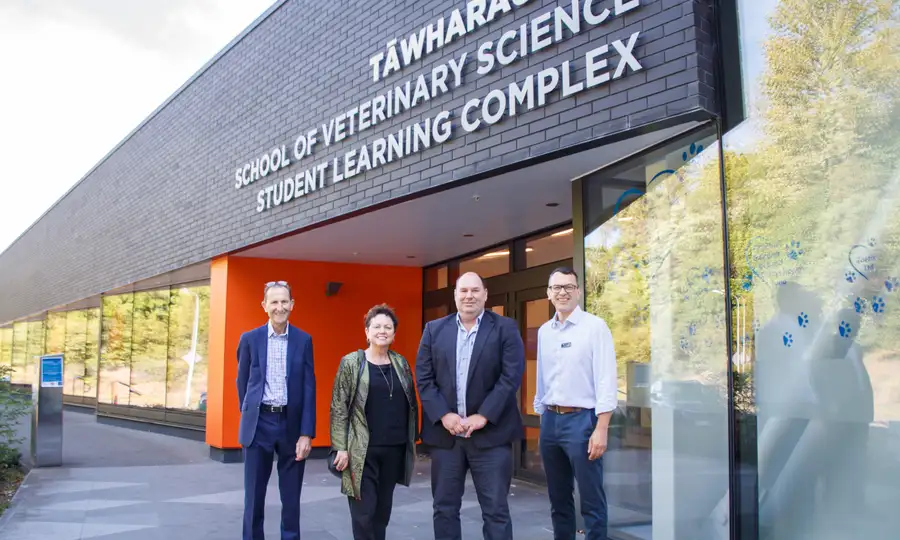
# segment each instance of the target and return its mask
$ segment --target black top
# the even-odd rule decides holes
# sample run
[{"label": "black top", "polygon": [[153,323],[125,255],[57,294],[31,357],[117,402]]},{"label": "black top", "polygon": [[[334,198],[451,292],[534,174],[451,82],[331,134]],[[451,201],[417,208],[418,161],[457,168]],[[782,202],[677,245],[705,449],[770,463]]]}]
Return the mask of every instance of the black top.
[{"label": "black top", "polygon": [[398,376],[391,364],[379,365],[368,363],[369,383],[369,391],[365,408],[366,417],[370,434],[369,446],[406,445],[408,440],[409,403]]}]

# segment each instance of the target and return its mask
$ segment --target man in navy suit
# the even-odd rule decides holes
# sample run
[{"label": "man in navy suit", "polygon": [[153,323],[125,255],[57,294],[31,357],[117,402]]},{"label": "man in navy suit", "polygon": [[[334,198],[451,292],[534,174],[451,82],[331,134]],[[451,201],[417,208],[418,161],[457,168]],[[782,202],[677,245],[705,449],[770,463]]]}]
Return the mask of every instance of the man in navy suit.
[{"label": "man in navy suit", "polygon": [[282,510],[281,519],[281,540],[296,540],[300,539],[300,497],[306,459],[311,449],[311,440],[315,435],[315,381],[312,336],[287,322],[294,305],[289,284],[283,281],[266,283],[262,305],[269,317],[268,324],[242,334],[238,348],[238,373],[237,384],[241,410],[239,441],[243,448],[245,493],[242,538],[246,540],[264,540],[263,522],[267,487],[276,453]]},{"label": "man in navy suit", "polygon": [[431,447],[434,536],[438,540],[461,540],[460,512],[467,470],[471,472],[483,519],[483,537],[487,540],[511,540],[513,536],[508,502],[513,466],[512,442],[523,439],[524,429],[516,397],[524,371],[524,345],[515,320],[484,310],[488,294],[482,279],[476,273],[466,273],[458,279],[455,290],[457,313],[426,323],[416,361],[417,384],[423,407],[422,441]]}]

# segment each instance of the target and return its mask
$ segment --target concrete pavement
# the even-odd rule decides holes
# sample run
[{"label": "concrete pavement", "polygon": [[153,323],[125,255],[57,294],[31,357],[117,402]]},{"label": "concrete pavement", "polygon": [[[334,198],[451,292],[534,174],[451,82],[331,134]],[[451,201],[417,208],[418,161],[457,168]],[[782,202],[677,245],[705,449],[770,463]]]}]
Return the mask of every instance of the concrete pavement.
[{"label": "concrete pavement", "polygon": [[[240,537],[243,490],[241,464],[221,464],[210,460],[204,443],[96,423],[92,414],[66,411],[64,421],[64,467],[31,470],[11,506],[0,521],[0,537],[4,540],[49,540],[110,539],[123,540],[232,539]],[[307,465],[301,504],[302,537],[317,540],[352,539],[347,501],[322,460],[311,460]],[[421,460],[411,488],[397,487],[388,537],[392,539],[433,539],[429,463]],[[510,498],[516,539],[551,539],[548,497],[537,487],[515,481]],[[480,510],[470,480],[462,508],[464,538],[482,538]],[[278,539],[279,504],[276,475],[273,471],[267,502],[266,534],[269,539]]]}]

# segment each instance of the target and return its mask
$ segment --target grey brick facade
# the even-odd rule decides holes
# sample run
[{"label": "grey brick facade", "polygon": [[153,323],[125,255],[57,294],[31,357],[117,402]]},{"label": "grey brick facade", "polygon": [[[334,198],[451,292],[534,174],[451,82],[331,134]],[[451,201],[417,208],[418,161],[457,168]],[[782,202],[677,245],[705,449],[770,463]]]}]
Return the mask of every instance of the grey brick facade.
[{"label": "grey brick facade", "polygon": [[[715,112],[712,0],[641,0],[640,7],[485,75],[475,75],[478,45],[493,40],[556,6],[569,7],[572,0],[534,0],[374,84],[368,58],[383,50],[390,39],[402,38],[466,5],[465,1],[429,0],[337,1],[287,0],[276,8],[162,107],[0,256],[0,322],[15,319],[201,261],[373,205],[426,190],[689,111]],[[568,60],[575,68],[573,81],[585,80],[585,53],[604,43],[627,39],[635,30],[641,33],[634,52],[643,70],[564,99],[555,91],[546,105],[467,134],[454,116],[454,136],[445,143],[406,157],[265,212],[256,212],[256,192],[274,181],[333,158],[444,110],[457,114],[466,102]],[[347,110],[468,51],[462,86],[328,148],[320,141],[313,156],[243,188],[235,189],[234,169],[277,146],[292,147],[295,138]],[[614,6],[614,0],[596,2],[595,11]],[[615,69],[615,52],[610,45],[610,68]]]}]

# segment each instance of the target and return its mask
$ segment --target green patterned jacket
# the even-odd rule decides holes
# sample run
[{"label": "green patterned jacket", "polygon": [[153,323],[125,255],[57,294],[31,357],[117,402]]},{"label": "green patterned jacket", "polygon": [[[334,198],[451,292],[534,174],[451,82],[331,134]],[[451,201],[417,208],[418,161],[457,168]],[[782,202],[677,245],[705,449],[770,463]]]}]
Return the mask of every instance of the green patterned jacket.
[{"label": "green patterned jacket", "polygon": [[[331,444],[333,449],[339,451],[349,451],[349,466],[342,472],[341,490],[343,494],[359,499],[360,495],[362,474],[369,440],[369,431],[365,413],[365,407],[369,389],[368,364],[359,350],[345,355],[341,360],[335,380],[330,411],[331,418],[330,429]],[[388,351],[391,362],[398,375],[403,389],[410,404],[409,417],[409,437],[407,443],[406,459],[402,485],[409,486],[412,477],[416,455],[415,442],[418,431],[418,410],[413,377],[409,364],[403,356],[393,351]],[[361,367],[364,371],[359,381],[359,387],[352,410],[348,410],[347,404],[353,392]],[[349,438],[346,430],[349,421]]]}]

